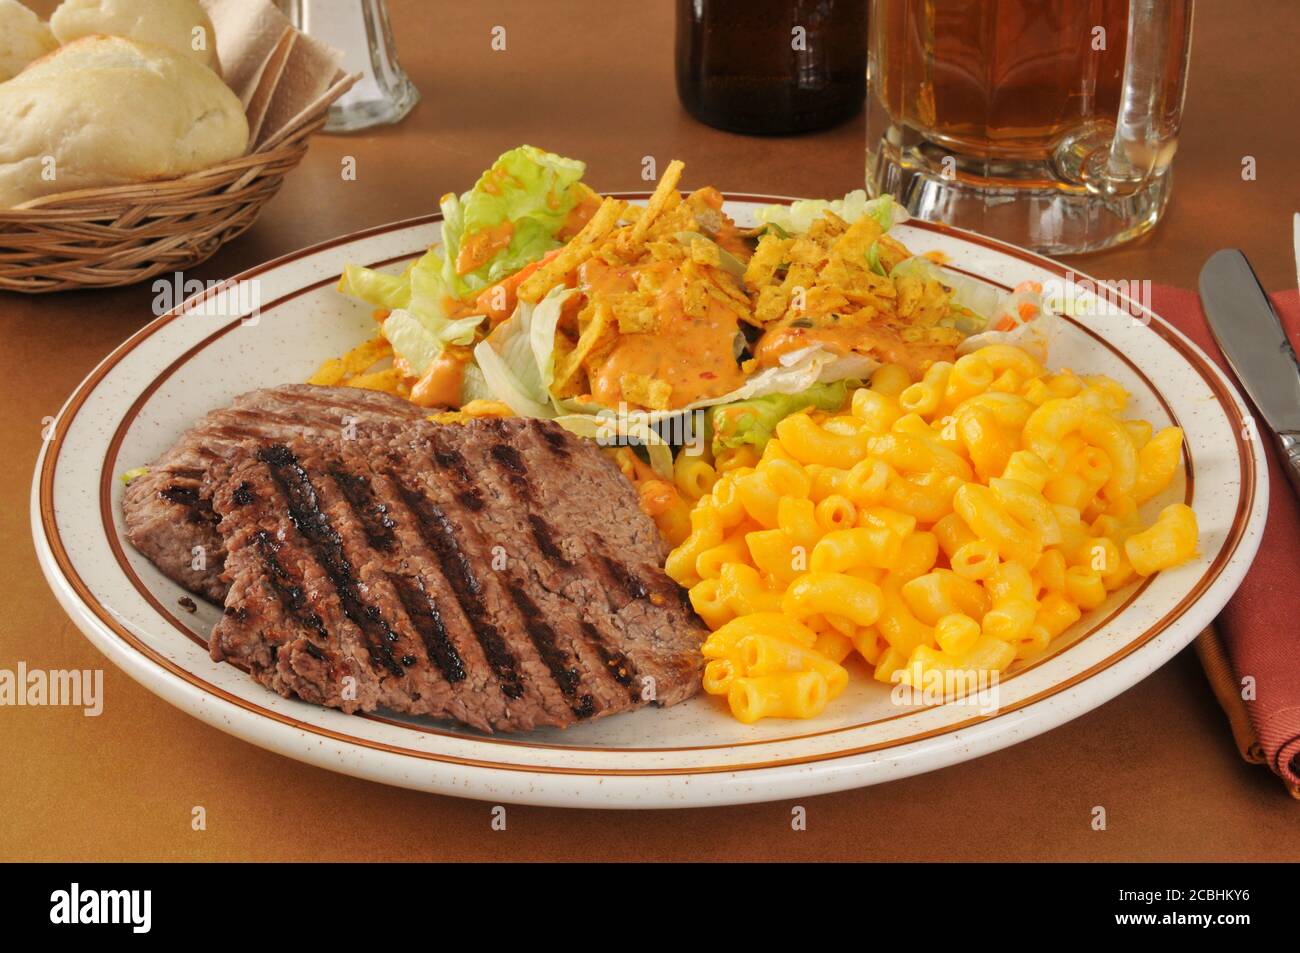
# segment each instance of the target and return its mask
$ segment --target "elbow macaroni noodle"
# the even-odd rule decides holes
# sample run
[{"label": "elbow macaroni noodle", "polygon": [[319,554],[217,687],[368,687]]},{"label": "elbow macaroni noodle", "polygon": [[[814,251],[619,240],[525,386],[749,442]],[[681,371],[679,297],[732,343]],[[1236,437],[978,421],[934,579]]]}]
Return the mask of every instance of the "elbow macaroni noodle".
[{"label": "elbow macaroni noodle", "polygon": [[1016,660],[1035,656],[1115,589],[1192,558],[1199,534],[1194,512],[1182,503],[1166,507],[1149,527],[1142,524],[1136,508],[1169,486],[1180,462],[1182,431],[1119,418],[1129,396],[1111,379],[1048,371],[1017,347],[994,345],[931,367],[918,382],[897,365],[886,365],[837,412],[805,411],[784,418],[760,455],[751,447],[719,452],[714,459],[678,457],[671,483],[651,476],[628,450],[618,463],[637,483],[642,502],[674,546],[665,566],[713,633],[704,644],[706,692],[726,697],[735,717],[748,724],[765,717],[812,718],[844,690],[850,674],[844,664],[855,652],[880,681],[920,686],[928,672],[1002,672]]}]

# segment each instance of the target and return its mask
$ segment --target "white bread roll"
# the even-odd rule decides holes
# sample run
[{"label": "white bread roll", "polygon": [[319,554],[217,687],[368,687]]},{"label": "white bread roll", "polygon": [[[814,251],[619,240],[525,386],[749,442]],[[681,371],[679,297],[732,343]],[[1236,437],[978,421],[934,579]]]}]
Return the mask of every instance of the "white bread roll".
[{"label": "white bread roll", "polygon": [[244,154],[248,139],[248,126],[240,101],[212,70],[165,49],[115,37],[89,37],[60,48],[0,86],[0,208],[10,207],[40,196],[84,188],[178,177]]},{"label": "white bread roll", "polygon": [[51,17],[50,28],[61,45],[89,35],[119,36],[165,47],[179,54],[190,57],[220,73],[212,23],[197,0],[64,0]]},{"label": "white bread roll", "polygon": [[10,79],[31,62],[53,50],[57,44],[48,26],[32,11],[16,0],[0,0],[0,82]]}]

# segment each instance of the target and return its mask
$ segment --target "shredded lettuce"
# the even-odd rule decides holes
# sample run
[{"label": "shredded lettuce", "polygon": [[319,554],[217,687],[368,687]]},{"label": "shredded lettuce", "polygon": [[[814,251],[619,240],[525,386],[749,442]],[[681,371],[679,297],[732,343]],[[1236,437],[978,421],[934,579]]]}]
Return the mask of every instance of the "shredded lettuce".
[{"label": "shredded lettuce", "polygon": [[422,374],[441,353],[441,345],[436,336],[408,312],[400,309],[393,312],[381,325],[382,334],[392,345],[394,354],[408,365],[414,374]]},{"label": "shredded lettuce", "polygon": [[[554,378],[554,345],[556,328],[563,306],[575,290],[559,286],[535,306],[522,301],[512,316],[497,326],[487,338],[476,346],[474,355],[483,380],[473,380],[474,397],[501,400],[520,416],[551,418],[576,434],[596,438],[612,446],[619,439],[645,445],[656,470],[665,465],[656,428],[671,418],[687,412],[780,394],[798,400],[820,384],[866,379],[880,364],[872,357],[860,354],[837,355],[816,345],[783,355],[779,365],[758,372],[729,394],[696,402],[681,409],[653,411],[626,408],[618,411],[573,399],[559,400],[550,391]],[[815,391],[813,399],[829,400],[831,391]],[[670,451],[666,461],[671,468]],[[611,427],[618,432],[610,437]]]},{"label": "shredded lettuce", "polygon": [[[522,302],[511,317],[499,325],[474,350],[482,381],[473,380],[474,397],[499,399],[521,416],[550,418],[576,434],[610,445],[633,443],[645,446],[653,467],[663,474],[671,474],[671,451],[659,435],[665,422],[683,413],[776,395],[790,401],[792,409],[828,405],[836,391],[821,385],[866,379],[880,364],[872,357],[860,354],[837,355],[816,345],[783,355],[780,364],[755,374],[734,391],[678,409],[653,411],[624,408],[617,411],[575,399],[559,400],[549,391],[554,379],[554,340],[560,312],[574,290],[558,286],[535,306]],[[736,435],[740,442],[757,442],[761,432],[754,428],[748,436]],[[841,383],[837,393],[842,404],[847,384]],[[773,413],[779,402],[772,401],[767,412]]]},{"label": "shredded lettuce", "polygon": [[[397,276],[355,265],[346,265],[338,286],[341,292],[374,307],[392,311],[381,331],[415,376],[422,374],[448,344],[470,346],[484,315],[452,319],[447,313],[447,300],[463,298],[516,271],[562,244],[555,236],[583,194],[579,181],[586,165],[527,145],[505,152],[467,193],[443,197],[442,251],[436,246]],[[467,274],[457,273],[457,261],[464,243],[493,228],[510,240]]]},{"label": "shredded lettuce", "polygon": [[713,448],[716,453],[722,449],[750,445],[761,451],[771,437],[777,424],[788,415],[810,408],[831,411],[841,408],[847,400],[850,389],[862,385],[858,380],[843,379],[832,382],[816,384],[800,393],[786,394],[774,394],[714,407],[709,412],[713,435]]},{"label": "shredded lettuce", "polygon": [[885,232],[894,225],[907,221],[910,216],[903,207],[899,205],[887,194],[868,200],[864,190],[855,190],[846,194],[842,200],[799,200],[788,205],[769,205],[756,212],[759,222],[777,227],[788,233],[797,234],[807,232],[815,220],[830,211],[851,224],[866,215],[874,217]]},{"label": "shredded lettuce", "polygon": [[[961,356],[983,347],[996,344],[1013,345],[1024,350],[1041,363],[1046,363],[1053,343],[1062,326],[1061,317],[1044,303],[1041,293],[1035,290],[1017,290],[1010,294],[999,296],[998,304],[991,312],[985,326],[995,330],[982,330],[966,338],[958,345],[957,354]],[[1026,310],[1028,318],[1020,316],[1024,304],[1031,305]]]},{"label": "shredded lettuce", "polygon": [[409,269],[405,276],[408,288],[408,300],[405,306],[394,310],[382,324],[381,331],[393,346],[395,354],[407,363],[414,376],[422,375],[448,344],[467,346],[473,342],[476,327],[485,319],[483,314],[454,319],[447,316],[445,303],[448,296],[441,277],[442,261],[436,251],[430,250]]},{"label": "shredded lettuce", "polygon": [[[586,164],[524,144],[501,155],[470,190],[459,196],[447,194],[440,203],[444,217],[443,242],[446,251],[442,278],[455,297],[462,298],[494,283],[563,244],[555,237],[584,193],[579,184]],[[509,242],[481,263],[461,274],[458,270],[458,259],[466,242],[485,233],[506,228]]]},{"label": "shredded lettuce", "polygon": [[345,266],[337,289],[342,293],[376,307],[391,310],[408,307],[411,295],[409,275],[410,268],[397,276],[356,265],[349,264]]},{"label": "shredded lettuce", "polygon": [[462,407],[476,400],[491,400],[495,399],[493,391],[488,385],[484,374],[477,364],[471,361],[467,363],[464,369],[460,403]]},{"label": "shredded lettuce", "polygon": [[520,416],[549,418],[558,416],[549,389],[554,373],[554,347],[555,331],[564,303],[576,290],[557,285],[536,306],[521,301],[514,313],[494,329],[488,337],[476,346],[474,355],[491,395],[504,402]]}]

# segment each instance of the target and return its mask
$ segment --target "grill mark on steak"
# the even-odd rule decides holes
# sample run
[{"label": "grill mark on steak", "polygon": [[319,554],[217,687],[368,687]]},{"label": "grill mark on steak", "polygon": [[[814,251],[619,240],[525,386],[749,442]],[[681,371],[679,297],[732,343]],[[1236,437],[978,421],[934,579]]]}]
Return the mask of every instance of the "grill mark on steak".
[{"label": "grill mark on steak", "polygon": [[544,427],[540,431],[545,442],[554,455],[563,459],[568,458],[570,454],[565,437],[558,431]]},{"label": "grill mark on steak", "polygon": [[528,520],[535,541],[539,549],[546,558],[565,568],[571,568],[572,564],[559,547],[554,540],[554,531],[545,519],[535,514],[529,513]]},{"label": "grill mark on steak", "polygon": [[[216,518],[207,514],[211,495],[210,472],[247,441],[288,443],[299,439],[337,444],[346,438],[350,423],[358,433],[379,436],[403,426],[425,427],[427,411],[393,396],[365,390],[293,384],[243,393],[230,406],[211,411],[184,432],[168,450],[148,464],[147,472],[130,481],[122,497],[122,507],[127,539],[166,576],[220,606],[229,588],[223,573],[226,553]],[[194,569],[190,553],[201,545],[207,557],[202,568]],[[175,485],[180,492],[162,493]]]},{"label": "grill mark on steak", "polygon": [[649,595],[649,591],[643,582],[622,563],[602,552],[597,554],[597,560],[604,569],[610,579],[632,599],[646,599]]},{"label": "grill mark on steak", "polygon": [[434,663],[447,681],[453,683],[466,680],[467,675],[463,661],[448,633],[440,610],[435,600],[418,577],[410,577],[395,573],[386,574],[424,645],[429,659]]},{"label": "grill mark on steak", "polygon": [[[282,694],[350,711],[392,711],[452,718],[485,731],[571,725],[655,702],[670,705],[697,691],[703,625],[666,595],[658,566],[662,544],[648,518],[636,509],[635,495],[610,462],[551,424],[517,420],[441,427],[421,421],[383,425],[358,438],[261,435],[214,461],[210,489],[224,546],[229,547],[230,610],[214,630],[213,658],[247,666],[254,678]],[[367,650],[374,637],[352,619],[313,535],[323,520],[336,538],[359,597],[383,617],[399,639],[391,650],[409,670],[396,679]],[[329,642],[288,608],[297,600],[287,590],[281,603],[258,549],[257,531],[279,547],[278,561],[301,590],[302,612],[318,612]],[[306,476],[315,513],[292,495],[293,473],[273,474],[261,448],[282,445]],[[387,507],[391,547],[383,550],[363,518],[373,506]],[[337,665],[317,656],[322,650],[344,660],[359,681],[355,695],[343,694]],[[338,471],[365,481],[361,496],[338,478]],[[484,622],[490,627],[503,656],[484,643]],[[653,677],[657,698],[642,697],[642,684]],[[567,448],[564,461],[548,448],[555,441]],[[251,504],[237,501],[242,486],[251,488]],[[437,651],[454,647],[457,662]],[[479,509],[464,499],[471,488]],[[177,524],[184,514],[172,505]]]},{"label": "grill mark on steak", "polygon": [[376,501],[368,480],[364,477],[350,473],[341,466],[334,466],[329,469],[329,473],[351,510],[360,521],[368,543],[378,551],[391,552],[395,542],[393,530],[395,525],[385,503]]},{"label": "grill mark on steak", "polygon": [[638,700],[640,693],[637,688],[637,670],[635,665],[624,653],[609,645],[597,628],[585,619],[579,622],[588,641],[594,645],[609,675],[622,686],[629,689],[630,698]]},{"label": "grill mark on steak", "polygon": [[[503,426],[497,426],[496,433],[503,441],[491,448],[488,454],[504,473],[530,511],[538,509],[534,493],[528,479],[528,469],[520,452],[507,441],[508,433]],[[597,536],[597,550],[587,562],[630,598],[636,600],[649,598],[651,594],[644,582],[627,566],[608,554],[606,541]],[[528,519],[532,533],[543,555],[565,568],[572,568],[571,564],[554,541],[553,531],[545,520],[534,512],[530,512]],[[544,426],[540,431],[549,447],[557,440],[563,445],[563,437]]]},{"label": "grill mark on steak", "polygon": [[[304,627],[314,632],[324,641],[328,643],[329,635],[319,614],[306,611],[306,598],[299,583],[284,567],[279,560],[280,543],[266,530],[258,530],[254,535],[260,558],[267,571],[267,578],[280,604],[287,613]],[[246,617],[246,609],[240,607],[240,611]]]},{"label": "grill mark on steak", "polygon": [[516,668],[517,663],[503,636],[490,619],[482,598],[482,587],[456,537],[455,528],[444,512],[420,490],[407,484],[397,471],[387,473],[408,509],[415,515],[421,537],[433,552],[449,585],[505,695],[513,700],[523,697],[524,689]]},{"label": "grill mark on steak", "polygon": [[[529,512],[528,521],[532,535],[542,555],[552,562],[564,568],[572,568],[572,564],[555,541],[555,531],[545,519],[535,512],[537,507],[534,493],[528,479],[528,470],[519,452],[510,444],[503,442],[492,447],[489,453],[492,459],[505,473],[508,479]],[[505,436],[499,427],[497,433],[504,440]]]},{"label": "grill mark on steak", "polygon": [[[507,582],[506,589],[521,615],[530,638],[551,675],[563,695],[570,700],[574,699],[581,681],[580,669],[571,664],[570,655],[558,646],[556,632],[542,617],[542,611],[515,581]],[[591,693],[587,693],[570,706],[578,718],[588,718],[594,711],[594,701]]]},{"label": "grill mark on steak", "polygon": [[474,512],[480,511],[485,507],[481,492],[475,484],[474,478],[462,454],[456,449],[446,446],[444,442],[434,437],[431,441],[432,457],[439,467],[454,474],[460,488],[457,497],[458,502]]},{"label": "grill mark on steak", "polygon": [[526,480],[528,471],[520,453],[512,446],[503,442],[492,447],[490,453],[494,460],[511,473]]},{"label": "grill mark on steak", "polygon": [[345,614],[364,635],[371,661],[398,678],[406,674],[393,653],[399,637],[377,608],[364,602],[353,568],[344,551],[342,541],[325,514],[321,511],[315,488],[308,474],[291,451],[281,443],[257,450],[257,459],[262,462],[287,499],[289,517],[311,547],[312,554],[333,584]]},{"label": "grill mark on steak", "polygon": [[201,498],[197,487],[189,487],[176,484],[172,484],[158,491],[158,496],[167,502],[185,508],[187,521],[193,523],[206,523],[214,525],[220,520],[213,510],[210,499]]},{"label": "grill mark on steak", "polygon": [[[577,608],[568,603],[550,604],[548,599],[554,595],[543,588],[533,592],[531,579],[502,571],[483,578],[483,595],[495,623],[506,633],[515,633],[510,642],[522,670],[529,672],[543,708],[551,712],[565,711],[571,718],[586,719],[612,707],[622,708],[622,701],[611,696],[622,691],[604,683],[603,666],[596,652],[575,635]],[[529,550],[527,536],[518,536],[510,525],[518,516],[502,522],[507,499],[489,481],[483,483],[485,508],[482,519],[467,518],[452,506],[446,511],[460,518],[453,526],[461,535],[462,543],[471,552],[485,550],[489,540],[482,535],[489,526],[498,539],[514,541],[511,563],[517,566],[544,560]],[[456,455],[467,473],[473,471],[480,481],[484,475],[479,459],[472,468],[456,444],[466,433],[458,428],[442,428],[427,435],[428,453],[433,457],[435,443],[446,458]],[[518,457],[510,457],[510,446],[502,456],[514,476],[527,469]],[[429,480],[426,490],[434,494],[449,492],[445,484]],[[537,679],[549,677],[555,688]],[[500,429],[493,427],[493,440],[499,437]],[[486,453],[494,443],[479,446]],[[534,597],[549,604],[539,607]],[[497,469],[495,457],[488,465]],[[520,520],[526,533],[528,524]],[[558,547],[550,547],[559,556]]]},{"label": "grill mark on steak", "polygon": [[[507,478],[507,482],[524,509],[529,510],[527,521],[539,550],[544,557],[564,569],[574,569],[574,564],[564,554],[554,540],[554,532],[549,523],[534,511],[541,508],[528,477],[528,470],[519,451],[507,441],[511,434],[499,425],[494,432],[503,442],[491,447],[488,455]],[[609,644],[609,640],[594,625],[579,616],[577,623],[582,638],[573,638],[574,651],[581,653],[584,638],[589,657],[601,663],[594,671],[601,671],[628,691],[631,700],[640,701],[636,667],[626,655]],[[556,681],[567,696],[577,687],[566,688],[566,679],[577,678],[577,671],[567,667],[567,657],[555,644],[555,632],[548,627],[539,632],[530,627],[530,635]],[[616,579],[618,586],[634,598],[644,598],[647,594],[644,585],[621,563],[602,554],[597,557],[608,574]],[[526,621],[538,616],[539,610],[517,585],[511,585],[511,595]],[[580,718],[589,717],[594,710],[592,696],[588,694],[575,712]],[[564,448],[564,437],[544,427],[539,431],[551,442]],[[594,558],[590,555],[583,562],[590,565]],[[581,612],[576,606],[570,606],[575,613]]]},{"label": "grill mark on steak", "polygon": [[[305,596],[299,583],[284,567],[277,556],[282,544],[265,530],[259,530],[253,536],[259,557],[267,573],[269,583],[278,603],[290,619],[328,645],[332,638],[318,613],[307,610]],[[330,677],[337,681],[350,672],[349,666],[341,663],[331,650],[320,647],[304,634],[296,639],[286,638],[285,646],[300,645],[309,656],[330,666]],[[227,607],[223,614],[237,619],[241,623],[247,622],[248,610],[244,605],[235,610]],[[272,665],[278,664],[281,645],[273,642],[268,646]],[[240,667],[247,669],[247,663],[240,663]]]}]

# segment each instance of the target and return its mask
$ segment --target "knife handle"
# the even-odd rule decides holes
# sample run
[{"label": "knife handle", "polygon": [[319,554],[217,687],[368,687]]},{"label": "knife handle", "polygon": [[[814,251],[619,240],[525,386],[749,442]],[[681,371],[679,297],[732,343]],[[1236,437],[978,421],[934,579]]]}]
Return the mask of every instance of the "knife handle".
[{"label": "knife handle", "polygon": [[1300,495],[1300,433],[1292,432],[1283,432],[1277,434],[1283,468],[1297,494]]}]

